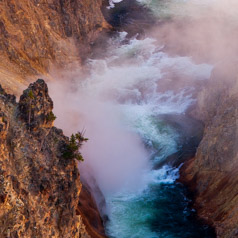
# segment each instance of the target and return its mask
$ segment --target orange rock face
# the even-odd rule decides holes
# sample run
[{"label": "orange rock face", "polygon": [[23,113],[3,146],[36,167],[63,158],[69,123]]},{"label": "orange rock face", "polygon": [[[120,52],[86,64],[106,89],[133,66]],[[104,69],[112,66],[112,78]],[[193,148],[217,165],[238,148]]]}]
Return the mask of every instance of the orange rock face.
[{"label": "orange rock face", "polygon": [[72,62],[81,61],[85,54],[89,49],[90,42],[94,41],[100,31],[108,27],[104,19],[100,9],[101,5],[101,0],[77,0],[73,1],[59,0],[24,0],[20,1],[14,0],[4,0],[0,2],[0,83],[12,91],[24,83],[27,77],[38,74],[46,74],[52,63],[61,67]]},{"label": "orange rock face", "polygon": [[[80,179],[76,161],[65,153],[69,148],[69,138],[64,136],[62,130],[53,127],[53,122],[54,118],[52,115],[53,103],[48,94],[48,90],[47,86],[43,80],[38,80],[35,83],[30,85],[20,98],[19,103],[16,103],[15,97],[8,94],[0,87],[0,237],[36,237],[55,237],[74,238],[105,237],[102,223],[94,201],[89,191],[84,192],[80,195],[82,186]],[[96,229],[94,228],[95,220],[99,220]],[[80,206],[86,206],[81,209]]]},{"label": "orange rock face", "polygon": [[199,216],[215,227],[217,233],[217,237],[228,238],[238,237],[238,125],[237,121],[238,115],[238,102],[236,82],[236,73],[233,78],[229,75],[225,75],[221,78],[218,77],[219,73],[217,68],[213,74],[208,86],[200,95],[200,100],[199,105],[195,114],[198,117],[203,119],[205,123],[205,127],[204,136],[200,144],[195,158],[188,162],[182,167],[181,174],[181,180],[189,186],[195,194],[195,202],[194,204],[197,209]]},{"label": "orange rock face", "polygon": [[[63,135],[62,131],[53,126],[54,115],[52,113],[53,103],[48,94],[47,86],[41,79],[26,89],[20,99],[19,103],[16,103],[15,97],[8,94],[0,87],[0,230],[0,237],[91,237],[104,237],[104,230],[100,215],[89,191],[81,194],[86,204],[90,204],[90,211],[85,208],[79,213],[79,204],[81,185],[78,169],[75,161],[65,158],[63,149],[69,144],[68,138]],[[72,65],[79,67],[84,59],[91,49],[91,45],[97,38],[99,33],[109,28],[101,12],[102,0],[76,0],[72,1],[62,0],[1,0],[0,5],[0,83],[7,91],[17,95],[38,75],[47,75],[52,66],[62,68]],[[97,228],[91,227],[95,213],[98,220]]]}]

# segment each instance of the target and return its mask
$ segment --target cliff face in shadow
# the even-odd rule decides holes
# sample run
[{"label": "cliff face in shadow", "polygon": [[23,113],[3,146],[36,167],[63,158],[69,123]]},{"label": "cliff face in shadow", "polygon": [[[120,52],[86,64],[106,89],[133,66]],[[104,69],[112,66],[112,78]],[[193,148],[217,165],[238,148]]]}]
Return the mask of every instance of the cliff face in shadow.
[{"label": "cliff face in shadow", "polygon": [[195,193],[195,205],[199,216],[207,221],[216,228],[217,237],[228,238],[238,237],[238,146],[238,108],[237,71],[235,65],[231,64],[228,68],[226,65],[226,73],[222,72],[222,66],[215,69],[207,87],[200,93],[198,107],[191,113],[197,118],[202,119],[205,123],[205,127],[204,136],[199,146],[195,158],[185,163],[181,171],[181,181],[186,183]]},{"label": "cliff face in shadow", "polygon": [[100,9],[103,0],[77,0],[73,1],[59,0],[34,0],[30,1],[26,0],[19,1],[15,0],[2,0],[0,3],[0,83],[9,90],[16,92],[24,82],[26,86],[26,77],[34,76],[38,74],[46,74],[51,65],[62,67],[73,62],[75,64],[80,63],[90,49],[90,43],[96,39],[99,32],[108,27],[108,25],[104,19]]},{"label": "cliff face in shadow", "polygon": [[[86,195],[80,194],[82,188],[77,167],[76,161],[66,155],[70,146],[69,138],[64,136],[62,130],[55,128],[53,125],[54,116],[52,112],[53,107],[53,103],[48,94],[48,90],[47,86],[43,80],[38,80],[25,90],[17,103],[14,96],[7,94],[0,86],[0,237],[62,237],[66,238],[79,237],[91,237],[87,230],[95,232],[93,237],[105,237],[101,220],[93,199],[88,191]],[[90,222],[84,225],[82,216],[90,216],[90,212],[98,216],[98,224],[96,228],[92,227]],[[77,212],[83,198],[89,203],[91,203],[92,209],[85,214]],[[99,235],[96,229],[99,229],[101,233]]]},{"label": "cliff face in shadow", "polygon": [[[89,187],[87,187],[83,182],[82,188],[80,194],[78,206],[76,211],[82,218],[83,223],[86,227],[86,229],[89,235],[93,238],[105,238],[105,232],[102,219],[97,207],[96,202],[91,192]],[[102,198],[104,198],[103,196],[102,194]]]}]

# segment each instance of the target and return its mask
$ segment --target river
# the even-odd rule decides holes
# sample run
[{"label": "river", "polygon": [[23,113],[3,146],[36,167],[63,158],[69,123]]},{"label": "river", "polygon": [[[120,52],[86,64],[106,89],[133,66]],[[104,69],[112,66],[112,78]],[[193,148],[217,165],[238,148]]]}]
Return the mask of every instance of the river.
[{"label": "river", "polygon": [[[188,55],[169,54],[166,49],[153,35],[147,35],[142,39],[132,38],[125,40],[128,32],[121,32],[107,41],[108,46],[103,58],[95,59],[89,59],[86,66],[89,74],[75,86],[73,91],[65,96],[64,100],[71,102],[68,106],[68,114],[74,113],[74,128],[86,129],[85,136],[89,138],[89,142],[84,145],[82,151],[85,161],[80,165],[81,175],[87,177],[88,170],[93,174],[105,198],[107,209],[103,211],[108,216],[108,220],[105,224],[107,235],[112,238],[204,238],[215,237],[210,228],[197,220],[195,211],[189,207],[186,188],[176,181],[179,176],[179,167],[175,167],[170,163],[164,163],[169,156],[174,154],[181,149],[181,140],[184,132],[175,128],[166,118],[171,117],[176,123],[176,118],[183,118],[184,124],[189,126],[190,120],[186,117],[186,112],[196,101],[196,91],[200,85],[210,77],[213,65],[203,62],[196,62]],[[152,0],[140,0],[140,4],[146,4],[156,16],[166,18],[172,15],[185,15],[189,17],[189,7],[185,12],[185,4],[189,1],[181,0],[160,1]],[[203,6],[208,1],[194,1],[193,4]],[[109,6],[113,7],[119,1],[111,1]],[[60,92],[62,86],[57,86]],[[56,105],[56,110],[62,105]]]}]

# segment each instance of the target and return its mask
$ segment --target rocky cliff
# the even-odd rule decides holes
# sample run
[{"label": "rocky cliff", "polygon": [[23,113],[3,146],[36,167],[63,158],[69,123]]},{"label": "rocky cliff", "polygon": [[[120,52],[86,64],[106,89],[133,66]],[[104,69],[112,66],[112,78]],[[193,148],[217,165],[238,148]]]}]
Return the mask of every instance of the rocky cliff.
[{"label": "rocky cliff", "polygon": [[92,47],[100,34],[110,28],[108,24],[104,19],[101,9],[103,0],[76,0],[72,1],[58,0],[0,0],[0,84],[4,87],[5,91],[0,86],[0,161],[1,165],[0,174],[0,205],[1,209],[0,216],[0,237],[105,237],[101,218],[94,200],[89,190],[81,184],[76,162],[71,158],[66,158],[69,139],[63,135],[62,131],[52,126],[55,117],[52,111],[53,103],[48,94],[47,86],[42,79],[30,85],[20,98],[20,103],[16,103],[15,97],[7,93],[13,93],[19,96],[21,91],[38,75],[47,75],[48,79],[52,77],[48,74],[52,67],[68,69],[75,66],[80,67],[85,58],[91,51]]},{"label": "rocky cliff", "polygon": [[198,215],[215,227],[217,233],[217,237],[228,238],[238,237],[238,106],[237,73],[236,64],[230,63],[227,66],[221,65],[214,70],[211,78],[206,88],[200,94],[197,108],[192,112],[193,116],[202,120],[205,122],[205,129],[203,138],[198,148],[195,158],[185,163],[181,171],[181,181],[187,184],[194,193],[195,196],[194,205],[198,212]]},{"label": "rocky cliff", "polygon": [[[69,155],[70,145],[70,139],[64,136],[62,130],[56,128],[52,125],[55,117],[52,111],[53,107],[53,103],[48,94],[48,90],[47,86],[43,80],[38,80],[25,90],[17,103],[15,97],[8,94],[0,87],[0,202],[0,237],[62,237],[66,238],[79,237],[105,237],[101,219],[93,199],[88,191],[83,193],[76,161]],[[85,226],[83,221],[85,217],[89,216],[93,214],[94,222],[92,226],[89,220]],[[84,209],[88,212],[86,214],[80,209],[82,202],[86,200]],[[91,210],[86,209],[91,206]]]},{"label": "rocky cliff", "polygon": [[46,74],[53,63],[55,67],[62,67],[71,63],[77,64],[82,61],[86,54],[90,49],[90,45],[94,42],[99,32],[109,27],[104,18],[100,9],[103,0],[76,0],[72,1],[60,0],[2,0],[0,3],[0,83],[9,90],[18,93],[18,90],[27,84],[26,79],[32,79],[31,76]]}]

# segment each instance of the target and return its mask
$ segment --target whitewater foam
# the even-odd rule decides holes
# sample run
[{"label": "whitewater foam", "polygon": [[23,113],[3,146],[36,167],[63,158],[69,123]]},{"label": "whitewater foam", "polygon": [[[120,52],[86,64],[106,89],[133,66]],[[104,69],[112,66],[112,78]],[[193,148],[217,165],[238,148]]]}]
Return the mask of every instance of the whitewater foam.
[{"label": "whitewater foam", "polygon": [[[106,225],[108,236],[124,238],[133,237],[145,238],[160,237],[150,228],[150,223],[154,215],[153,207],[156,202],[154,187],[158,190],[160,185],[167,184],[173,184],[178,175],[178,170],[166,166],[158,170],[152,170],[154,164],[177,151],[177,132],[157,118],[160,114],[176,113],[184,113],[190,105],[194,103],[193,92],[194,88],[192,82],[198,80],[204,80],[210,77],[212,67],[205,64],[196,64],[192,62],[191,58],[178,56],[170,57],[163,50],[163,46],[158,45],[155,39],[146,38],[142,40],[132,39],[128,44],[120,45],[127,34],[121,33],[119,38],[110,41],[112,48],[105,59],[95,60],[89,60],[88,65],[90,75],[83,80],[71,84],[72,90],[62,82],[50,84],[50,88],[58,89],[57,94],[53,94],[56,90],[52,90],[55,103],[55,112],[57,116],[56,125],[64,129],[68,135],[78,130],[86,129],[85,136],[89,138],[89,142],[84,145],[82,151],[85,161],[80,164],[81,175],[87,177],[89,169],[93,174],[105,197],[108,207],[110,222]],[[175,88],[176,79],[171,80],[171,74],[178,75],[186,81]],[[65,105],[65,111],[62,110],[62,105]],[[164,89],[163,82],[167,85]],[[66,87],[69,93],[65,93]]]},{"label": "whitewater foam", "polygon": [[115,4],[120,2],[123,0],[109,0],[109,8],[108,6],[109,9],[115,7]]}]

